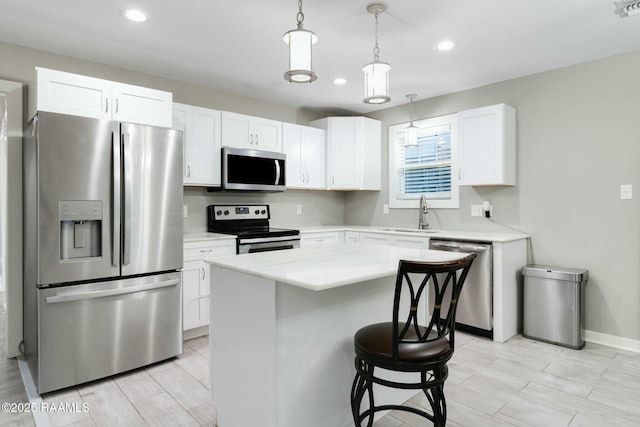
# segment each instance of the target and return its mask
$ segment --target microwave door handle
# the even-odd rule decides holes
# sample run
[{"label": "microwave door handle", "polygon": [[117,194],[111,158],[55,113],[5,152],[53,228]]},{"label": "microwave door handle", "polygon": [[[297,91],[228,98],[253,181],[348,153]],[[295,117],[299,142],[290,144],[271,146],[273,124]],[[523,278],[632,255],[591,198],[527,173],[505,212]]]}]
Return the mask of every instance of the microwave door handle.
[{"label": "microwave door handle", "polygon": [[124,214],[123,221],[124,225],[123,238],[123,265],[126,265],[130,264],[131,252],[131,213],[132,209],[131,205],[132,201],[132,160],[130,135],[124,133],[122,136],[124,151]]},{"label": "microwave door handle", "polygon": [[273,161],[275,162],[276,174],[275,185],[278,185],[279,183],[281,173],[279,161],[276,159]]},{"label": "microwave door handle", "polygon": [[117,266],[120,262],[120,235],[121,203],[121,147],[117,132],[112,132],[112,154],[113,158],[112,169],[113,198],[112,203],[112,240],[111,244],[112,254],[112,265]]}]

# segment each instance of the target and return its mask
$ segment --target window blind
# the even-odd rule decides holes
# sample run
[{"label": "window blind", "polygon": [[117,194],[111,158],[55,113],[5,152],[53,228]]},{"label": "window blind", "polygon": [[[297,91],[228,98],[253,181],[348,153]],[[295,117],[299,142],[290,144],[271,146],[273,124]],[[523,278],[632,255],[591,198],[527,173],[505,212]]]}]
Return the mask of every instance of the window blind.
[{"label": "window blind", "polygon": [[404,146],[404,132],[397,132],[396,137],[396,170],[398,174],[397,184],[398,182],[397,197],[403,199],[412,199],[426,193],[428,199],[449,199],[451,195],[451,187],[452,183],[451,176],[451,130],[449,125],[443,125],[429,128],[420,128],[418,134],[418,146]]}]

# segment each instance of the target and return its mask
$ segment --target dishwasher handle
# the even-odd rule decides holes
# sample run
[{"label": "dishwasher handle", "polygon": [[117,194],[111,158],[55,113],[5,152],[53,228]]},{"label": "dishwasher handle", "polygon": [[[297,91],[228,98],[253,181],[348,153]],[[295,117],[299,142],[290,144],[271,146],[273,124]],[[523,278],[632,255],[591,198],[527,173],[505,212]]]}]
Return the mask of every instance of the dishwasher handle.
[{"label": "dishwasher handle", "polygon": [[451,251],[472,252],[476,253],[483,252],[488,250],[488,246],[476,245],[464,243],[453,242],[431,241],[431,248],[447,251]]}]

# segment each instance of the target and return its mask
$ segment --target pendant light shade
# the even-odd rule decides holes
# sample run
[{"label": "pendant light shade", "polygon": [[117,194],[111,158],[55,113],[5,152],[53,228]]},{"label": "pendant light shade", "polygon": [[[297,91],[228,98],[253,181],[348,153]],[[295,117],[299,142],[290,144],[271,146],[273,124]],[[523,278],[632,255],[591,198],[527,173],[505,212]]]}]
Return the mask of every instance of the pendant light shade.
[{"label": "pendant light shade", "polygon": [[376,24],[375,35],[374,59],[372,63],[365,65],[363,68],[365,84],[365,94],[364,103],[371,104],[382,104],[390,101],[389,90],[389,72],[391,68],[389,64],[379,60],[378,33],[378,16],[386,10],[386,4],[383,2],[370,3],[367,7],[368,12],[375,15]]},{"label": "pendant light shade", "polygon": [[283,41],[289,45],[289,70],[283,75],[286,81],[300,83],[309,83],[317,80],[317,75],[312,69],[312,45],[318,41],[317,36],[311,31],[303,29],[303,24],[304,16],[302,12],[302,1],[298,0],[299,11],[297,15],[297,28],[284,34]]},{"label": "pendant light shade", "polygon": [[410,94],[405,96],[410,100],[411,106],[411,121],[409,126],[405,130],[405,135],[404,146],[418,146],[418,127],[414,125],[413,120],[413,100],[418,95],[414,94]]}]

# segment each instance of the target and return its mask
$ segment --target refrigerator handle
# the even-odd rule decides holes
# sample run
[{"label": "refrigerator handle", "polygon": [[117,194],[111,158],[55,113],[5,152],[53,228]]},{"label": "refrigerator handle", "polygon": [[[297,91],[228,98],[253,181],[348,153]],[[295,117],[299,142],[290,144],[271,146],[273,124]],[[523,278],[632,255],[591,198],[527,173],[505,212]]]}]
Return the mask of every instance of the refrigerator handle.
[{"label": "refrigerator handle", "polygon": [[123,234],[123,265],[127,265],[130,264],[131,254],[131,221],[132,185],[132,160],[130,135],[126,134],[122,134],[123,147],[124,151],[124,156],[123,161],[124,165],[124,210],[123,223],[124,227]]},{"label": "refrigerator handle", "polygon": [[93,291],[62,293],[58,295],[45,297],[46,304],[61,303],[75,301],[107,297],[128,294],[145,291],[154,290],[177,285],[180,283],[180,279],[171,279],[171,280],[139,285],[130,287],[111,289]]},{"label": "refrigerator handle", "polygon": [[120,262],[120,240],[121,218],[121,148],[117,132],[112,132],[112,146],[113,164],[112,177],[113,183],[112,218],[113,220],[111,249],[112,247],[112,265],[117,266]]}]

